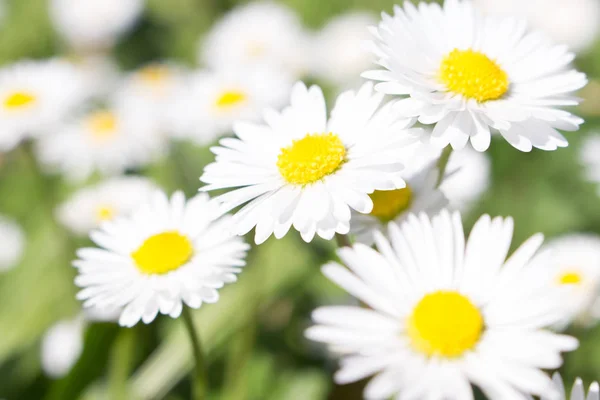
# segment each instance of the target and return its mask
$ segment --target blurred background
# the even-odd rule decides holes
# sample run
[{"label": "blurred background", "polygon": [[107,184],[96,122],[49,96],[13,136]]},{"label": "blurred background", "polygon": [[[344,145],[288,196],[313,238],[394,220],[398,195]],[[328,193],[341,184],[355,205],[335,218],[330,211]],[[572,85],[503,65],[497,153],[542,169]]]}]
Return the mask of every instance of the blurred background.
[{"label": "blurred background", "polygon": [[[366,27],[377,23],[381,11],[392,13],[394,0],[284,0],[268,4],[231,0],[6,0],[0,2],[0,95],[16,90],[22,103],[28,100],[15,84],[48,92],[50,117],[39,111],[33,128],[0,111],[0,398],[8,400],[45,399],[188,399],[191,391],[185,376],[192,362],[189,345],[178,321],[162,316],[149,326],[141,324],[131,329],[118,328],[113,316],[82,312],[71,264],[77,248],[91,245],[86,235],[101,221],[129,211],[154,187],[195,195],[204,166],[214,159],[208,147],[230,132],[233,119],[258,117],[262,108],[284,106],[292,83],[298,79],[322,85],[331,103],[340,91],[360,85],[360,73],[372,67],[372,56],[363,50],[362,41],[370,37]],[[336,364],[329,360],[324,349],[303,339],[303,330],[309,325],[310,311],[319,305],[352,301],[318,272],[321,264],[334,257],[335,244],[317,240],[306,246],[296,233],[251,249],[247,268],[238,283],[223,290],[221,300],[196,312],[210,363],[212,399],[361,399],[361,384],[336,387],[331,379]],[[469,166],[473,172],[461,174],[445,188],[452,204],[463,211],[467,227],[482,213],[515,217],[515,246],[537,231],[551,238],[578,233],[600,235],[600,40],[600,0],[475,0],[484,12],[526,18],[536,28],[577,52],[575,65],[589,75],[590,83],[579,95],[585,100],[575,112],[587,120],[580,132],[566,134],[571,146],[554,152],[521,153],[498,139],[484,155],[465,154],[455,163]],[[568,355],[561,371],[567,383],[580,375],[586,383],[600,378],[600,329],[593,320],[568,329],[582,341],[580,349]],[[21,62],[34,60],[27,68]]]}]

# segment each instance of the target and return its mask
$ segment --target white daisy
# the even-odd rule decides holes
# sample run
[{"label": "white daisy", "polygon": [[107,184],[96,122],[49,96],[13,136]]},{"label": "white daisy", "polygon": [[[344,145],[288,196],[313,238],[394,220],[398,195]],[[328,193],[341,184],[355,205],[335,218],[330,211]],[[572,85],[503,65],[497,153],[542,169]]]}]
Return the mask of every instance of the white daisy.
[{"label": "white daisy", "polygon": [[202,194],[187,201],[181,192],[175,193],[170,200],[161,192],[156,192],[151,201],[141,207],[129,217],[104,223],[99,230],[92,232],[91,238],[100,248],[79,249],[78,254],[79,259],[73,263],[80,271],[75,281],[82,288],[77,297],[84,301],[84,307],[98,307],[102,309],[123,308],[119,321],[120,325],[131,327],[141,320],[145,323],[151,323],[159,312],[175,318],[180,315],[184,303],[193,308],[199,308],[202,303],[215,303],[219,297],[217,289],[236,280],[236,274],[241,271],[248,246],[239,238],[230,233],[230,217],[221,217],[217,204],[209,200],[208,195]]},{"label": "white daisy", "polygon": [[85,325],[82,317],[79,316],[74,319],[61,321],[50,328],[43,336],[41,346],[41,367],[45,374],[53,378],[60,378],[66,375],[78,360],[83,350],[83,337]]},{"label": "white daisy", "polygon": [[449,200],[451,208],[460,210],[462,213],[468,212],[487,190],[489,187],[491,179],[491,163],[486,154],[474,151],[470,148],[466,148],[459,151],[452,152],[446,170],[451,173],[441,182],[440,188]]},{"label": "white daisy", "polygon": [[559,326],[563,328],[569,323],[573,321],[581,324],[588,325],[596,321],[600,315],[594,316],[594,304],[597,300],[600,288],[600,237],[589,234],[571,234],[551,241],[545,246],[552,252],[552,256],[547,265],[548,270],[547,276],[551,284],[564,287],[568,289],[566,296],[563,300],[569,308],[569,313]]},{"label": "white daisy", "polygon": [[255,121],[259,119],[263,109],[269,107],[278,108],[283,105],[289,96],[292,84],[288,77],[271,68],[248,68],[243,70],[223,69],[216,72],[200,71],[191,76],[186,86],[181,88],[173,97],[166,117],[167,127],[175,137],[190,139],[202,145],[209,144],[222,135],[231,133],[234,122],[240,120]]},{"label": "white daisy", "polygon": [[129,176],[110,179],[94,186],[84,188],[75,193],[72,197],[58,207],[57,212],[57,219],[72,232],[79,235],[86,235],[105,221],[112,220],[120,216],[127,216],[143,203],[147,202],[157,188],[152,182],[145,178]]},{"label": "white daisy", "polygon": [[563,382],[562,378],[558,372],[553,374],[552,380],[559,394],[559,398],[552,398],[542,397],[542,400],[554,400],[552,399],[561,400],[600,400],[600,389],[598,382],[594,382],[590,385],[588,393],[586,398],[585,390],[581,378],[576,378],[569,397],[567,396]]},{"label": "white daisy", "polygon": [[216,23],[201,44],[199,55],[200,62],[215,70],[236,68],[243,70],[249,66],[267,65],[285,72],[297,79],[308,71],[310,55],[309,51],[309,39],[296,14],[290,9],[283,5],[270,2],[255,2],[234,9],[226,15],[223,19]]},{"label": "white daisy", "polygon": [[337,383],[344,384],[375,375],[365,389],[365,398],[373,399],[474,399],[470,384],[478,385],[490,399],[525,399],[527,394],[552,396],[557,394],[551,380],[541,370],[558,368],[562,363],[561,352],[575,349],[579,345],[575,338],[557,334],[544,329],[564,317],[562,292],[541,279],[546,273],[547,252],[534,257],[544,238],[538,234],[528,240],[506,260],[513,233],[513,219],[481,217],[465,242],[460,214],[444,212],[431,219],[424,214],[409,216],[402,225],[389,224],[390,243],[382,234],[376,234],[375,240],[378,251],[362,244],[340,249],[337,254],[349,269],[335,263],[324,266],[323,273],[370,308],[336,306],[319,308],[312,315],[317,325],[306,330],[309,338],[327,344],[342,356],[341,367],[334,377]]},{"label": "white daisy", "polygon": [[26,243],[25,236],[20,226],[15,222],[5,217],[0,216],[0,271],[7,271],[15,267],[19,262],[21,260]]},{"label": "white daisy", "polygon": [[318,77],[345,89],[355,87],[360,83],[360,74],[373,65],[372,56],[364,47],[363,42],[370,38],[368,27],[376,24],[376,19],[370,14],[358,12],[353,12],[333,18],[314,38],[313,53],[312,57],[314,74]]},{"label": "white daisy", "polygon": [[384,231],[388,223],[392,221],[399,223],[405,219],[408,215],[423,212],[430,214],[436,214],[448,204],[448,200],[437,186],[439,171],[434,162],[430,162],[420,169],[410,175],[402,174],[407,186],[401,189],[382,191],[376,191],[369,195],[373,203],[373,210],[368,214],[354,213],[351,222],[351,231],[359,242],[371,245],[374,240],[374,233]]},{"label": "white daisy", "polygon": [[437,3],[421,3],[418,8],[406,1],[403,8],[395,7],[395,16],[383,15],[383,20],[374,32],[377,38],[372,47],[383,70],[365,72],[364,76],[382,82],[375,87],[383,93],[404,96],[397,105],[406,116],[417,117],[422,124],[435,124],[430,141],[440,148],[451,144],[454,149],[462,149],[470,141],[475,150],[484,151],[490,146],[491,130],[498,131],[513,146],[522,151],[529,151],[534,147],[545,151],[567,146],[567,141],[556,129],[576,131],[583,120],[557,107],[579,104],[579,100],[571,95],[586,84],[586,76],[568,66],[575,56],[564,46],[554,46],[540,33],[529,33],[523,21],[480,16],[470,1],[446,0],[442,9]]},{"label": "white daisy", "polygon": [[62,37],[72,46],[79,49],[100,49],[112,46],[119,37],[131,29],[143,11],[144,0],[50,0],[50,15],[55,28]]},{"label": "white daisy", "polygon": [[119,174],[130,168],[140,167],[153,161],[166,150],[166,141],[153,118],[140,110],[125,103],[116,102],[103,109],[96,109],[83,114],[78,118],[67,123],[53,134],[42,137],[37,146],[37,152],[42,163],[49,168],[63,173],[72,180],[84,180],[95,171],[108,175]]},{"label": "white daisy", "polygon": [[26,137],[43,133],[55,126],[65,118],[76,106],[80,105],[84,95],[84,87],[81,77],[73,66],[64,61],[52,60],[41,62],[26,61],[11,65],[0,69],[0,152],[10,150]]},{"label": "white daisy", "polygon": [[267,110],[264,114],[265,124],[239,123],[233,127],[238,138],[221,139],[221,147],[213,148],[217,161],[207,166],[200,180],[208,184],[200,190],[207,191],[226,188],[235,189],[217,198],[227,210],[246,204],[234,217],[237,233],[243,235],[256,226],[255,243],[263,243],[273,232],[276,238],[282,238],[292,226],[300,232],[305,241],[310,242],[316,234],[330,240],[335,233],[346,234],[349,230],[351,208],[361,213],[372,212],[373,203],[368,195],[375,190],[391,190],[406,186],[399,174],[403,166],[397,161],[397,151],[416,140],[421,130],[405,130],[413,121],[401,120],[389,104],[379,108],[384,95],[373,93],[371,84],[365,84],[358,92],[348,91],[339,96],[329,120],[322,91],[315,85],[309,89],[301,82],[294,86],[291,96],[291,104],[281,112]]},{"label": "white daisy", "polygon": [[600,3],[596,0],[529,0],[525,1],[517,0],[474,0],[475,5],[487,14],[505,16],[517,16],[526,19],[532,27],[541,31],[548,35],[556,42],[567,45],[575,51],[587,50],[597,40],[600,27]]}]

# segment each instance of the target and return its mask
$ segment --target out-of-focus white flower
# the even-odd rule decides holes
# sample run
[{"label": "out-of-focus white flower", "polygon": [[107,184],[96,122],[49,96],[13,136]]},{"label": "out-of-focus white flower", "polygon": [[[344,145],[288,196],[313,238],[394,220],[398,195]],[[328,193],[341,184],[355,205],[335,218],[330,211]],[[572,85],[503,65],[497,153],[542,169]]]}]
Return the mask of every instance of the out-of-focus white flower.
[{"label": "out-of-focus white flower", "polygon": [[390,223],[389,242],[382,233],[375,236],[376,249],[360,244],[338,250],[339,257],[347,267],[332,262],[321,268],[327,277],[363,302],[367,306],[332,306],[319,308],[311,314],[316,324],[305,333],[310,339],[325,343],[342,358],[334,380],[341,385],[373,376],[365,388],[364,397],[368,399],[408,398],[417,399],[474,399],[471,384],[478,386],[489,399],[525,399],[527,394],[555,396],[559,393],[542,369],[557,369],[562,363],[561,352],[574,350],[579,346],[576,338],[551,332],[548,328],[565,316],[562,290],[551,285],[545,278],[547,257],[535,255],[543,240],[542,235],[536,235],[524,243],[507,259],[513,233],[513,219],[480,217],[466,241],[460,214],[443,212],[431,219],[424,214],[409,216],[400,226]]},{"label": "out-of-focus white flower", "polygon": [[144,0],[50,0],[50,14],[55,28],[70,45],[79,49],[93,49],[111,47],[119,37],[131,29],[143,11]]},{"label": "out-of-focus white flower", "polygon": [[139,177],[117,177],[91,187],[84,188],[75,193],[71,198],[60,206],[57,211],[57,219],[71,231],[80,235],[86,235],[93,229],[98,227],[101,223],[119,217],[128,215],[141,205],[147,202],[152,194],[157,188],[152,182],[147,179]]},{"label": "out-of-focus white flower", "polygon": [[85,87],[81,76],[73,66],[67,62],[58,60],[37,62],[29,61],[15,64],[0,69],[0,152],[10,150],[26,137],[37,136],[53,128],[67,116],[76,106],[80,105],[85,95]]},{"label": "out-of-focus white flower", "polygon": [[[585,175],[591,182],[600,183],[600,132],[594,132],[583,140],[579,154],[580,161],[585,170]],[[600,186],[598,189],[598,194],[600,197]]]},{"label": "out-of-focus white flower", "polygon": [[181,314],[184,304],[197,309],[204,303],[213,303],[219,300],[218,289],[229,283],[235,282],[237,273],[241,272],[248,246],[232,233],[230,216],[222,217],[217,204],[210,201],[206,194],[201,194],[187,201],[181,192],[176,193],[169,199],[163,192],[156,192],[151,201],[141,207],[129,217],[107,222],[91,234],[91,238],[100,248],[80,249],[77,253],[79,259],[73,263],[79,271],[75,283],[82,288],[77,297],[84,301],[84,307],[98,307],[105,310],[122,309],[119,324],[130,327],[141,321],[151,323],[159,313],[176,318]]},{"label": "out-of-focus white flower", "polygon": [[108,175],[120,174],[127,169],[143,166],[153,161],[166,150],[166,140],[160,131],[155,119],[136,108],[122,102],[115,102],[107,108],[91,111],[68,123],[54,133],[41,138],[36,148],[41,162],[51,170],[60,171],[73,180],[84,180],[95,171]]},{"label": "out-of-focus white flower", "polygon": [[568,142],[558,130],[575,131],[584,120],[560,108],[579,104],[580,100],[572,94],[587,83],[587,77],[570,66],[574,56],[565,45],[554,45],[541,34],[527,31],[525,22],[509,18],[483,17],[469,0],[445,0],[443,7],[436,3],[421,3],[418,9],[409,1],[404,1],[404,8],[396,6],[394,16],[384,15],[378,29],[374,30],[375,40],[371,47],[382,69],[364,72],[363,76],[381,82],[375,88],[383,93],[400,96],[396,105],[405,116],[418,118],[421,123],[435,125],[430,136],[431,143],[441,148],[450,145],[455,149],[461,149],[469,143],[478,151],[486,151],[490,145],[492,132],[499,132],[506,141],[520,151],[530,151],[534,148],[550,151],[567,146]]},{"label": "out-of-focus white flower", "polygon": [[280,4],[269,2],[255,2],[235,9],[230,12],[220,21],[216,23],[212,30],[201,44],[199,56],[201,62],[215,70],[237,68],[244,70],[249,66],[262,65],[266,64],[287,73],[295,79],[308,72],[310,65],[309,45],[310,41],[297,16],[292,10]]},{"label": "out-of-focus white flower", "polygon": [[83,314],[86,320],[92,322],[118,322],[120,315],[122,311],[120,308],[104,308],[91,306],[83,309]]},{"label": "out-of-focus white flower", "polygon": [[549,278],[554,285],[567,288],[563,301],[569,308],[569,315],[559,324],[558,328],[565,328],[571,321],[582,325],[589,325],[597,321],[600,316],[600,303],[598,299],[600,287],[600,237],[592,234],[573,234],[555,239],[547,243],[546,249],[552,253],[547,265]]},{"label": "out-of-focus white flower", "polygon": [[579,51],[588,49],[598,37],[600,30],[600,3],[596,0],[474,0],[475,4],[487,14],[525,18],[532,27],[550,36],[555,42],[568,45],[572,50]]},{"label": "out-of-focus white flower", "polygon": [[334,84],[339,88],[346,89],[358,86],[361,80],[360,74],[373,65],[372,54],[364,48],[364,42],[371,37],[367,27],[376,25],[377,21],[371,14],[355,12],[339,16],[333,19],[314,37],[313,54],[310,58],[313,62],[313,70],[315,75]]},{"label": "out-of-focus white flower", "polygon": [[249,67],[245,69],[231,69],[215,72],[201,71],[192,75],[187,83],[172,100],[167,117],[167,128],[173,136],[180,138],[187,138],[203,145],[210,143],[221,136],[232,132],[233,123],[240,120],[257,121],[265,108],[279,108],[288,99],[292,84],[287,75],[282,75],[279,71],[264,67],[260,68]]},{"label": "out-of-focus white flower", "polygon": [[11,269],[17,265],[22,257],[26,242],[24,234],[20,226],[13,221],[5,217],[0,216],[0,271],[6,271]]},{"label": "out-of-focus white flower", "polygon": [[71,63],[78,71],[82,78],[86,97],[91,98],[102,98],[107,96],[114,92],[120,81],[120,71],[114,59],[108,56],[95,54],[97,55],[76,55],[65,60]]},{"label": "out-of-focus white flower", "polygon": [[466,148],[462,150],[452,152],[446,170],[450,174],[441,183],[440,188],[449,200],[451,208],[459,210],[464,213],[469,211],[476,202],[480,199],[482,194],[489,188],[491,177],[491,164],[489,158],[483,153],[477,152],[470,148]]},{"label": "out-of-focus white flower", "polygon": [[83,334],[85,326],[83,318],[79,316],[72,320],[67,320],[59,322],[50,328],[43,336],[41,346],[41,365],[45,374],[53,378],[59,378],[67,374],[80,357],[83,349]]}]

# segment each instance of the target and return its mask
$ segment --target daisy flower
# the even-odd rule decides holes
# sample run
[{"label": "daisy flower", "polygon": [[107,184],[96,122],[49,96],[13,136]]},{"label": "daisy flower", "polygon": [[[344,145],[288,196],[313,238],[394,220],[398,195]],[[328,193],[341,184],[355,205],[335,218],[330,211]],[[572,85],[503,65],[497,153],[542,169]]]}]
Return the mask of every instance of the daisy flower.
[{"label": "daisy flower", "polygon": [[22,140],[27,137],[44,133],[64,119],[74,108],[80,104],[85,93],[81,77],[73,66],[64,61],[52,60],[42,62],[24,61],[0,69],[0,152],[11,150]]},{"label": "daisy flower", "polygon": [[598,298],[600,286],[600,237],[589,234],[571,234],[550,241],[546,246],[552,252],[552,256],[547,265],[548,270],[547,276],[551,284],[568,288],[563,300],[569,308],[569,314],[558,326],[563,328],[572,321],[585,325],[589,325],[600,318],[600,302]]},{"label": "daisy flower", "polygon": [[[585,390],[581,378],[576,378],[569,397],[568,398],[566,392],[561,375],[557,372],[553,374],[552,380],[556,388],[559,393],[559,397],[553,399],[564,400],[600,400],[600,387],[597,382],[594,382],[590,385],[588,393],[586,398]],[[544,397],[543,396],[541,400],[552,400],[552,399]]]},{"label": "daisy flower", "polygon": [[270,2],[255,2],[236,8],[216,23],[201,44],[199,54],[200,62],[215,70],[237,68],[243,71],[249,66],[267,65],[280,70],[295,78],[302,76],[309,69],[309,38],[296,14],[290,9],[283,5]]},{"label": "daisy flower", "polygon": [[239,123],[233,127],[237,138],[222,139],[219,147],[213,148],[217,161],[206,167],[201,179],[207,185],[200,190],[208,191],[226,188],[235,189],[217,198],[225,211],[246,204],[234,217],[237,234],[244,235],[256,226],[255,242],[262,243],[273,233],[277,239],[283,237],[292,226],[301,233],[303,239],[309,243],[316,234],[325,239],[331,239],[335,233],[345,234],[349,232],[351,208],[361,213],[371,213],[374,204],[369,196],[374,190],[393,190],[406,186],[399,174],[403,167],[397,160],[397,152],[417,139],[420,130],[405,129],[413,122],[400,119],[389,104],[379,108],[384,95],[373,93],[371,84],[366,84],[357,92],[349,91],[340,95],[328,120],[324,96],[320,88],[314,85],[309,89],[299,81],[291,92],[291,105],[281,111],[267,110],[264,114],[265,124]]},{"label": "daisy flower", "polygon": [[372,56],[367,50],[363,50],[363,42],[370,38],[368,27],[376,24],[376,20],[370,13],[353,12],[333,18],[314,38],[313,53],[313,73],[318,77],[332,83],[341,88],[350,88],[359,86],[361,73],[372,66]]},{"label": "daisy flower", "polygon": [[152,182],[145,178],[129,176],[110,179],[94,186],[84,188],[75,193],[72,197],[58,207],[57,212],[57,219],[72,232],[79,235],[87,235],[91,230],[97,228],[101,223],[129,214],[148,200],[157,188]]},{"label": "daisy flower", "polygon": [[420,169],[408,175],[402,174],[407,186],[401,189],[382,191],[375,191],[369,195],[373,203],[373,210],[368,214],[355,213],[351,221],[351,231],[356,237],[357,241],[369,245],[373,243],[375,232],[386,231],[387,224],[392,221],[398,223],[404,220],[408,215],[423,212],[430,214],[436,214],[448,204],[448,200],[437,186],[439,175],[439,170],[434,162],[430,162]]},{"label": "daisy flower", "polygon": [[204,303],[215,303],[219,297],[217,289],[236,280],[236,274],[241,271],[248,246],[241,239],[230,233],[230,217],[222,217],[217,204],[210,201],[207,195],[201,194],[187,201],[181,192],[175,193],[170,199],[161,192],[155,192],[151,201],[142,206],[130,216],[107,222],[91,234],[91,239],[100,247],[80,249],[77,254],[79,258],[73,264],[79,270],[75,282],[82,289],[77,297],[84,302],[84,307],[98,307],[105,310],[122,309],[119,321],[120,325],[130,327],[142,320],[146,324],[152,322],[159,313],[176,318],[181,314],[184,303],[189,307],[198,308]]},{"label": "daisy flower", "polygon": [[459,213],[444,212],[431,219],[424,214],[409,216],[402,225],[389,224],[389,241],[380,233],[375,236],[376,249],[360,244],[338,250],[339,257],[350,269],[333,262],[323,266],[324,275],[370,307],[346,306],[319,307],[312,315],[316,325],[306,331],[307,338],[325,343],[342,356],[341,367],[334,377],[337,383],[344,384],[375,375],[365,388],[365,399],[382,399],[473,399],[471,384],[477,385],[491,399],[525,399],[527,394],[554,396],[558,393],[541,369],[554,369],[562,365],[561,352],[574,350],[578,345],[577,339],[543,329],[564,317],[562,292],[545,282],[547,253],[534,256],[543,239],[539,233],[528,240],[506,260],[513,233],[513,219],[480,217],[466,242]]},{"label": "daisy flower", "polygon": [[7,271],[13,268],[18,264],[22,257],[26,242],[24,233],[20,226],[12,220],[2,216],[0,216],[0,271]]},{"label": "daisy flower", "polygon": [[143,11],[144,0],[50,0],[50,15],[55,28],[65,41],[75,48],[88,50],[101,49],[112,46],[119,37],[131,29]]},{"label": "daisy flower", "polygon": [[54,133],[41,138],[37,145],[37,152],[42,164],[50,169],[62,172],[71,180],[85,180],[96,170],[104,175],[114,175],[122,173],[128,169],[142,166],[152,162],[166,150],[166,141],[153,118],[126,103],[117,101],[105,108],[92,110],[68,122]]},{"label": "daisy flower", "polygon": [[513,146],[522,151],[530,151],[534,147],[545,151],[567,146],[567,141],[557,130],[575,131],[583,120],[558,107],[577,105],[580,101],[571,94],[586,84],[586,76],[568,66],[575,56],[564,46],[553,45],[540,33],[528,32],[524,21],[481,16],[470,1],[446,0],[443,7],[435,3],[421,3],[418,8],[406,1],[403,8],[397,6],[393,17],[384,14],[382,21],[374,31],[376,38],[372,48],[382,69],[366,72],[363,76],[382,82],[375,87],[383,93],[402,96],[396,106],[407,116],[417,117],[422,124],[436,124],[431,134],[431,142],[438,147],[450,145],[455,149],[463,149],[469,140],[476,151],[485,151],[490,146],[491,130],[497,131]]},{"label": "daisy flower", "polygon": [[41,365],[42,369],[46,375],[55,379],[60,378],[67,375],[79,358],[83,350],[83,337],[85,325],[83,318],[79,316],[72,320],[64,320],[57,323],[48,330],[43,336],[41,346]]},{"label": "daisy flower", "polygon": [[270,68],[262,68],[248,68],[244,70],[222,69],[217,72],[201,71],[190,77],[185,87],[181,87],[179,91],[173,96],[166,118],[167,128],[173,136],[179,138],[190,139],[201,145],[209,144],[222,135],[231,133],[233,122],[240,120],[254,121],[259,120],[263,109],[269,107],[278,108],[283,105],[289,96],[293,82],[286,76]]}]

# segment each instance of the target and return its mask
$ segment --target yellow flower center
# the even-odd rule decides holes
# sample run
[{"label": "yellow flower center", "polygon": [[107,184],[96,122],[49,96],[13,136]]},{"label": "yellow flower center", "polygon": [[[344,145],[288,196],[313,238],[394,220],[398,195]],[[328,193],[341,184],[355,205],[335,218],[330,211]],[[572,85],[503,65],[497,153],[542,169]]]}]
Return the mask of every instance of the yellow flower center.
[{"label": "yellow flower center", "polygon": [[394,219],[399,215],[410,207],[412,199],[412,191],[408,185],[404,188],[387,191],[375,191],[369,195],[373,203],[373,209],[370,214],[383,222],[388,222]]},{"label": "yellow flower center", "polygon": [[4,107],[11,110],[24,108],[33,105],[36,101],[36,96],[30,92],[22,91],[17,91],[10,94],[5,98],[4,103]]},{"label": "yellow flower center", "polygon": [[191,241],[186,236],[182,235],[176,231],[169,231],[154,235],[145,240],[143,244],[135,251],[131,255],[137,266],[140,271],[148,275],[155,274],[164,274],[176,270],[188,262],[193,254],[193,247]]},{"label": "yellow flower center", "polygon": [[282,149],[278,157],[277,166],[282,177],[290,184],[304,185],[313,183],[336,171],[343,163],[346,157],[346,149],[339,136],[333,133],[317,133],[313,134],[307,134],[304,138],[293,141],[292,145]]},{"label": "yellow flower center", "polygon": [[86,125],[94,140],[102,142],[112,138],[117,134],[118,126],[118,119],[112,112],[106,111],[96,111],[87,117]]},{"label": "yellow flower center", "polygon": [[99,206],[96,210],[96,218],[98,222],[102,222],[106,221],[111,220],[114,218],[115,214],[115,210],[112,206],[106,205],[102,205],[104,206]]},{"label": "yellow flower center", "polygon": [[558,282],[563,285],[575,285],[580,284],[583,280],[583,279],[580,273],[576,271],[568,271],[561,274],[558,278]]},{"label": "yellow flower center", "polygon": [[163,65],[158,64],[154,65],[150,65],[143,68],[138,72],[138,75],[143,82],[153,86],[160,85],[166,81],[170,76],[170,69]]},{"label": "yellow flower center", "polygon": [[509,90],[509,81],[508,76],[495,61],[490,59],[483,53],[471,50],[462,50],[454,49],[442,61],[439,73],[439,78],[451,92],[462,95],[469,99],[474,99],[480,102],[499,99]]},{"label": "yellow flower center", "polygon": [[247,100],[247,95],[243,92],[239,90],[229,90],[222,93],[217,99],[215,104],[218,109],[228,109],[234,106],[241,104]]},{"label": "yellow flower center", "polygon": [[414,309],[408,321],[407,331],[413,348],[429,356],[440,356],[448,358],[458,357],[475,346],[478,342],[484,329],[484,322],[480,312],[466,296],[454,291],[438,291],[424,296]]}]

